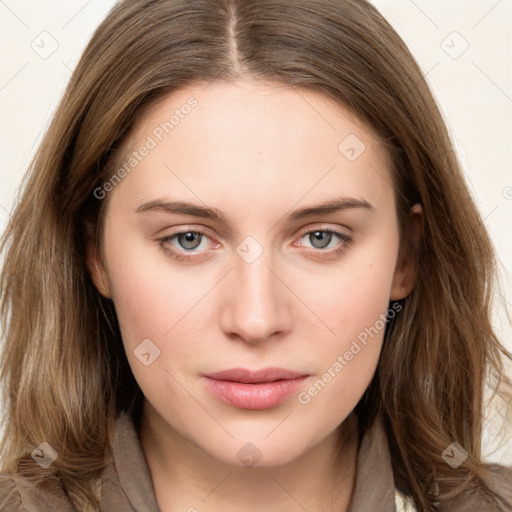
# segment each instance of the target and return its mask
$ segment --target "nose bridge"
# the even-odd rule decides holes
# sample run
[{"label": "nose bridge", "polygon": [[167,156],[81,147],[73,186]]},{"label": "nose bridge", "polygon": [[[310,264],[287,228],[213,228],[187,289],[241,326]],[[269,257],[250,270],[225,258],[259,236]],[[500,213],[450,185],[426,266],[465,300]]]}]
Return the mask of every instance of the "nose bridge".
[{"label": "nose bridge", "polygon": [[227,332],[236,333],[247,341],[253,342],[267,338],[273,333],[287,329],[288,314],[281,284],[274,274],[276,271],[272,249],[252,237],[247,237],[239,245],[234,256],[234,270],[230,284],[233,288],[229,294],[230,299],[226,306],[227,310],[224,318],[227,318],[224,328]]}]

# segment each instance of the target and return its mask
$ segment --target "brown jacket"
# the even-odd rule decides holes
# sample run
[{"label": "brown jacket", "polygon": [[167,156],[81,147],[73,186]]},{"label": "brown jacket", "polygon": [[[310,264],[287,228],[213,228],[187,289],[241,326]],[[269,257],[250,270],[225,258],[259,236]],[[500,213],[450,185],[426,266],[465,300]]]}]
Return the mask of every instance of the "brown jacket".
[{"label": "brown jacket", "polygon": [[[155,496],[149,471],[132,419],[125,412],[117,420],[113,449],[113,457],[98,481],[97,492],[100,498],[101,512],[160,512]],[[349,512],[396,512],[395,491],[388,446],[380,417],[365,435],[362,440],[357,459],[356,481]],[[0,510],[4,512],[89,512],[90,509],[77,507],[63,492],[46,492],[32,487],[17,478],[14,490],[8,491],[0,489]],[[1,506],[7,498],[7,505]]]}]

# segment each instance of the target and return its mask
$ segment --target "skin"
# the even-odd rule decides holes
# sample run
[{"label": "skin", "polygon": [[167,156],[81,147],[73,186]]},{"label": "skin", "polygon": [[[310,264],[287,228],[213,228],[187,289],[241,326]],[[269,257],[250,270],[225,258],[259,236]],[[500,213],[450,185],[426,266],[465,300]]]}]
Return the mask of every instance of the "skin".
[{"label": "skin", "polygon": [[[252,370],[275,365],[311,375],[302,390],[306,390],[348,350],[359,333],[374,325],[389,306],[389,300],[407,297],[414,284],[415,272],[413,263],[399,253],[400,241],[388,157],[382,145],[343,107],[324,95],[274,84],[245,80],[229,84],[192,85],[162,99],[142,117],[123,148],[129,153],[136,150],[168,115],[194,95],[199,104],[109,193],[101,255],[90,240],[87,264],[99,292],[113,300],[123,333],[123,341],[132,371],[145,396],[140,439],[151,473],[157,500],[162,511],[250,511],[347,510],[353,490],[358,439],[351,430],[357,420],[351,413],[374,375],[382,344],[383,329],[307,404],[300,403],[296,393],[278,406],[261,410],[238,409],[221,401],[205,387],[201,374],[241,366]],[[134,212],[140,205],[158,199],[187,201],[221,210],[229,223],[194,216],[158,211]],[[322,203],[341,196],[368,201],[374,208],[351,208],[290,222],[284,218],[293,210]],[[160,245],[159,238],[200,228],[207,232],[207,238],[169,240],[164,246],[193,255],[188,261],[177,261]],[[146,367],[133,352],[144,339],[150,339],[160,349],[160,356]],[[350,134],[355,134],[367,148],[352,162],[337,147]],[[248,235],[254,238],[264,251],[250,264],[235,251]],[[261,458],[254,467],[247,467],[236,454],[249,441],[261,452]],[[315,241],[314,232],[328,227],[354,238],[348,245],[338,236]],[[417,240],[421,229],[421,209],[417,205],[410,214],[410,231]],[[333,457],[340,439],[345,441],[338,460]]]}]

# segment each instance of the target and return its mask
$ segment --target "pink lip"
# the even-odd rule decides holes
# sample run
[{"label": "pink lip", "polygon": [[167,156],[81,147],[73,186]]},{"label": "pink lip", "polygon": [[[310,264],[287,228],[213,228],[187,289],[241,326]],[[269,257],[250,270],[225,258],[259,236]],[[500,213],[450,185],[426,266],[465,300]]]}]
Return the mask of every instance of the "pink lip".
[{"label": "pink lip", "polygon": [[275,406],[282,402],[301,387],[309,375],[279,368],[269,368],[253,371],[241,368],[235,368],[228,370],[204,375],[206,385],[209,390],[222,400],[230,405],[240,408],[249,409],[263,409]]}]

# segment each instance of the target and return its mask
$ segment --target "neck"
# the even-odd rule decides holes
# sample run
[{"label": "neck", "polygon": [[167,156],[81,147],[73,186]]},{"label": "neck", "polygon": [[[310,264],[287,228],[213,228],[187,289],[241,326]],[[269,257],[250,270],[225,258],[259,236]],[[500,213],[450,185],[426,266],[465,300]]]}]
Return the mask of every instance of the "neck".
[{"label": "neck", "polygon": [[347,512],[354,487],[358,445],[357,418],[354,413],[341,425],[314,447],[288,463],[276,466],[254,466],[250,467],[231,465],[217,459],[195,445],[170,426],[146,400],[143,407],[139,436],[151,475],[157,501],[162,512],[205,512],[222,510],[226,512],[243,511],[290,512],[300,510],[322,510],[326,512]]}]

